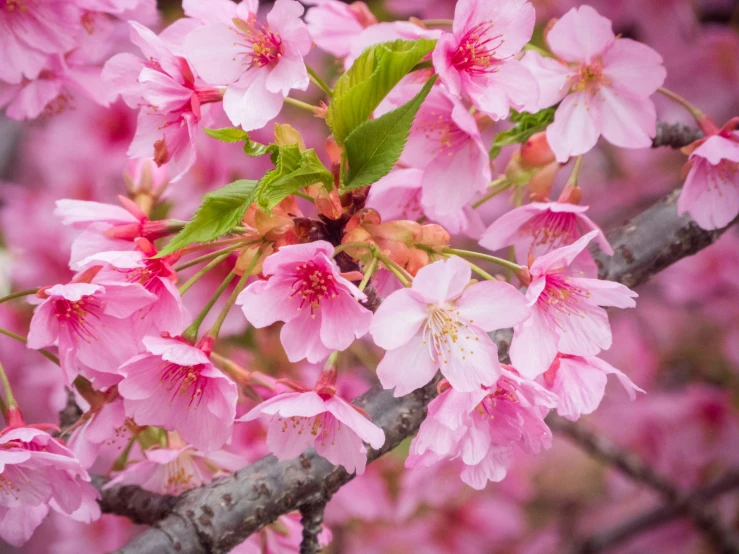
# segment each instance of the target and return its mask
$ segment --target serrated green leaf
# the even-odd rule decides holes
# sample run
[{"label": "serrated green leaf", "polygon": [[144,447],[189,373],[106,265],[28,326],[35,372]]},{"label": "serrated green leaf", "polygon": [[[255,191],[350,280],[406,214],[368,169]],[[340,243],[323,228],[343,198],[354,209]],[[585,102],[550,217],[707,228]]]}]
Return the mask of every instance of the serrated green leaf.
[{"label": "serrated green leaf", "polygon": [[532,114],[525,112],[517,112],[513,109],[509,119],[517,124],[510,129],[502,132],[496,135],[491,148],[489,154],[491,160],[495,159],[500,153],[503,147],[526,142],[533,134],[544,130],[547,126],[553,122],[556,106],[554,106]]},{"label": "serrated green leaf", "polygon": [[319,182],[328,188],[332,188],[334,178],[332,172],[323,165],[317,156],[314,149],[309,149],[302,152],[297,144],[282,145],[276,151],[276,168],[268,172],[258,183],[256,201],[263,209],[270,210],[285,198],[305,187]]},{"label": "serrated green leaf", "polygon": [[345,178],[344,189],[351,190],[374,183],[390,172],[402,153],[415,117],[419,109],[437,78],[436,75],[427,81],[416,96],[408,102],[374,120],[367,121],[352,131],[346,140],[345,145],[349,168]]},{"label": "serrated green leaf", "polygon": [[332,131],[337,142],[342,145],[350,133],[369,118],[372,113],[382,100],[403,77],[434,48],[436,40],[420,39],[415,41],[401,40],[373,45],[364,51],[355,61],[349,70],[338,79],[333,91],[333,98],[327,110],[327,122]]},{"label": "serrated green leaf", "polygon": [[222,128],[216,129],[204,128],[205,133],[209,136],[218,140],[229,143],[238,142],[249,138],[247,133],[241,129],[232,127],[227,128]]},{"label": "serrated green leaf", "polygon": [[244,147],[243,149],[245,154],[251,157],[259,157],[269,153],[273,151],[276,147],[273,145],[267,145],[253,141],[247,138],[245,141]]},{"label": "serrated green leaf", "polygon": [[194,243],[206,243],[215,240],[228,233],[235,227],[240,224],[246,210],[254,200],[257,188],[257,181],[249,180],[237,180],[222,188],[205,195],[202,203],[192,218],[185,226],[159,253],[157,257],[165,256]]}]

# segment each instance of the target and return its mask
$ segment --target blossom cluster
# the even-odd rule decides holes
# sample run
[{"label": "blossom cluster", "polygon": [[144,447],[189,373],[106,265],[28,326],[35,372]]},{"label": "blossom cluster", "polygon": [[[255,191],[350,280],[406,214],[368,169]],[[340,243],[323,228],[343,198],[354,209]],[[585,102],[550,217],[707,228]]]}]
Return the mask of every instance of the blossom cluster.
[{"label": "blossom cluster", "polygon": [[[598,203],[581,176],[584,159],[602,139],[615,148],[631,150],[650,148],[657,133],[656,92],[689,109],[704,136],[685,148],[687,177],[676,208],[707,230],[723,228],[739,215],[739,117],[720,127],[686,100],[663,87],[667,75],[661,55],[650,46],[614,33],[610,20],[588,5],[574,7],[536,32],[536,11],[528,0],[458,0],[451,20],[380,22],[364,3],[281,0],[264,9],[256,0],[183,0],[184,16],[162,27],[153,0],[9,0],[0,10],[0,46],[7,56],[0,65],[0,103],[9,118],[64,117],[82,98],[127,115],[125,196],[71,193],[57,200],[52,213],[62,227],[50,257],[65,269],[35,272],[29,290],[0,299],[0,303],[22,296],[34,307],[23,342],[56,362],[58,389],[70,388],[83,414],[57,435],[52,424],[27,424],[1,365],[6,427],[0,434],[0,538],[17,547],[27,542],[50,510],[86,524],[101,517],[89,471],[110,475],[104,490],[125,483],[173,496],[242,468],[263,454],[290,461],[312,448],[330,462],[372,480],[367,457],[385,447],[389,422],[374,422],[359,395],[368,388],[355,370],[359,361],[368,366],[369,380],[399,397],[423,392],[436,395],[406,457],[403,492],[447,471],[477,491],[517,471],[522,454],[539,454],[554,444],[546,418],[552,412],[573,422],[599,409],[611,374],[632,400],[645,391],[611,363],[614,333],[606,308],[635,308],[638,294],[623,284],[599,279],[596,257],[615,253],[582,197]],[[301,531],[296,514],[287,514],[233,551],[298,552]],[[279,120],[301,108],[329,127],[319,141]],[[343,69],[332,89],[306,62],[320,49]],[[222,143],[242,143],[246,166],[231,165]],[[193,187],[194,182],[254,176],[214,189]],[[508,352],[499,352],[497,332],[513,329]],[[407,504],[442,502],[415,490]],[[306,102],[311,84],[323,95],[320,105]],[[514,146],[505,165],[496,156],[507,146]]]}]

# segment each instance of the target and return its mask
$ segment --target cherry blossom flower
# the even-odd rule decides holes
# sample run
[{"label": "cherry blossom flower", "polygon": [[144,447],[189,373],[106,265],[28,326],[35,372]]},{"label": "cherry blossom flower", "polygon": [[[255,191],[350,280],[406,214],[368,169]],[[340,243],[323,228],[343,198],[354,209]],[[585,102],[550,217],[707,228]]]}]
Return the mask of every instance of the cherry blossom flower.
[{"label": "cherry blossom flower", "polygon": [[707,230],[719,229],[729,224],[739,213],[739,131],[726,131],[709,137],[690,153],[689,160],[690,169],[678,202],[678,211],[681,215],[687,211],[700,227]]},{"label": "cherry blossom flower", "polygon": [[582,415],[593,413],[599,406],[604,396],[608,374],[614,374],[633,401],[636,396],[636,392],[646,392],[633,383],[629,377],[619,370],[599,358],[592,356],[584,357],[558,354],[551,366],[541,377],[549,390],[558,396],[557,413],[561,416],[574,422]]},{"label": "cherry blossom flower", "polygon": [[100,509],[97,503],[98,493],[89,483],[90,477],[71,451],[44,431],[29,426],[7,427],[0,435],[0,489],[3,493],[0,497],[0,538],[18,548],[27,541],[48,513],[50,508],[73,519],[87,523],[100,517]]},{"label": "cherry blossom flower", "polygon": [[83,414],[79,421],[75,425],[67,442],[68,446],[79,460],[82,466],[86,468],[91,467],[104,447],[114,447],[117,457],[126,446],[131,437],[131,430],[126,424],[126,416],[122,399],[117,393],[115,387],[106,392],[103,403],[99,406],[95,406]]},{"label": "cherry blossom flower", "polygon": [[262,128],[280,112],[285,98],[291,89],[307,90],[309,77],[303,61],[312,44],[310,33],[300,18],[305,9],[295,0],[277,0],[267,17],[267,25],[258,25],[256,21],[256,1],[241,9],[233,7],[234,13],[225,21],[215,22],[192,31],[184,40],[184,49],[187,59],[206,82],[216,85],[227,85],[223,100],[224,110],[234,125],[240,125],[246,131]]},{"label": "cherry blossom flower", "polygon": [[536,105],[538,98],[538,85],[530,70],[514,58],[531,38],[535,21],[534,7],[525,0],[501,0],[494,2],[482,0],[460,0],[456,5],[452,33],[444,33],[439,39],[433,54],[433,64],[442,82],[453,95],[467,97],[477,109],[496,120],[507,117],[510,108],[531,111]]},{"label": "cherry blossom flower", "polygon": [[263,262],[263,274],[269,278],[251,283],[239,296],[236,303],[242,307],[246,319],[257,328],[262,328],[279,321],[285,322],[280,335],[281,341],[289,360],[294,362],[305,359],[314,364],[324,359],[334,350],[342,351],[349,347],[355,338],[361,338],[369,329],[372,313],[357,301],[366,299],[365,295],[339,273],[339,269],[332,257],[334,248],[329,242],[318,241],[313,243],[285,246]]},{"label": "cherry blossom flower", "polygon": [[453,257],[443,261],[438,261],[419,270],[413,281],[412,288],[399,290],[388,296],[375,313],[370,330],[375,343],[387,351],[377,368],[377,375],[384,388],[395,388],[395,397],[406,395],[429,382],[439,369],[455,389],[465,392],[478,391],[480,387],[493,385],[501,374],[497,348],[487,332],[516,325],[530,316],[525,299],[511,284],[495,281],[486,281],[469,286],[471,275],[470,266],[460,258]]},{"label": "cherry blossom flower", "polygon": [[[480,245],[490,250],[495,251],[510,245],[514,246],[518,263],[526,264],[529,256],[539,257],[553,250],[573,243],[583,235],[583,231],[597,231],[595,239],[603,252],[612,256],[613,251],[600,228],[585,214],[589,207],[559,202],[533,202],[508,212],[496,220],[485,232],[480,239]],[[596,277],[597,269],[593,259],[588,250],[584,250],[574,263],[576,267],[586,273],[587,277]]]},{"label": "cherry blossom flower", "polygon": [[407,468],[426,467],[442,460],[461,458],[464,465],[461,475],[463,481],[474,488],[482,490],[488,481],[498,482],[504,478],[511,463],[514,447],[536,454],[551,446],[552,435],[544,420],[549,408],[556,406],[557,397],[536,383],[521,377],[515,371],[504,369],[494,386],[470,392],[461,392],[449,387],[429,404],[427,417],[411,444],[411,451],[406,463]]},{"label": "cherry blossom flower", "polygon": [[[279,394],[255,407],[238,421],[251,421],[263,416],[269,416],[267,435],[267,447],[281,460],[293,459],[311,446],[315,447],[317,453],[335,465],[342,465],[349,473],[356,472],[358,476],[365,472],[367,450],[362,442],[369,443],[375,450],[384,444],[385,438],[383,430],[375,425],[354,406],[337,395],[334,383],[325,384],[323,374],[314,390],[302,389],[298,391]],[[329,377],[335,384],[335,371]]]},{"label": "cherry blossom flower", "polygon": [[137,485],[146,490],[160,494],[178,495],[188,490],[210,482],[213,478],[234,472],[243,467],[246,462],[239,456],[222,450],[206,453],[199,451],[191,445],[176,445],[165,448],[154,448],[143,451],[144,459],[130,464],[122,471],[118,473],[105,485],[105,489],[121,485]]},{"label": "cherry blossom flower", "polygon": [[118,391],[123,398],[126,414],[139,425],[155,425],[171,431],[178,431],[184,440],[201,450],[208,452],[221,448],[231,435],[238,393],[234,382],[213,366],[209,359],[209,346],[195,347],[178,338],[149,336],[142,339],[146,352],[131,358],[119,368],[124,379],[118,384]]},{"label": "cherry blossom flower", "polygon": [[103,78],[110,83],[111,89],[120,94],[126,103],[133,108],[141,107],[136,133],[127,153],[132,158],[153,158],[157,165],[169,163],[174,175],[172,182],[179,180],[195,162],[196,154],[194,142],[201,119],[205,116],[205,104],[220,101],[222,97],[221,91],[198,80],[185,59],[175,54],[173,46],[142,25],[131,21],[131,41],[140,48],[146,59],[142,59],[128,53],[118,54],[109,60],[103,69]]},{"label": "cherry blossom flower", "polygon": [[540,93],[538,108],[542,109],[561,102],[556,112],[554,121],[547,129],[547,139],[559,162],[566,162],[568,157],[584,154],[593,148],[601,135],[614,145],[626,148],[640,148],[649,147],[656,132],[656,117],[655,106],[649,98],[663,83],[666,75],[661,56],[650,47],[630,39],[615,37],[610,22],[590,6],[584,5],[572,9],[555,23],[547,35],[547,42],[557,59],[544,57],[534,51],[528,51],[522,62],[532,71],[539,83]]},{"label": "cherry blossom flower", "polygon": [[625,286],[615,282],[574,276],[570,266],[577,257],[597,235],[599,231],[591,231],[572,244],[555,250],[536,259],[530,267],[531,281],[525,295],[532,309],[531,317],[515,327],[510,353],[514,367],[524,375],[532,379],[545,372],[554,360],[558,352],[581,356],[593,356],[611,347],[612,337],[607,314],[600,306],[612,306],[622,308],[634,307],[637,294]]},{"label": "cherry blossom flower", "polygon": [[120,380],[117,372],[119,365],[137,353],[140,339],[132,316],[139,310],[155,301],[156,297],[138,284],[109,282],[99,283],[72,282],[67,284],[59,284],[42,289],[38,294],[45,300],[37,306],[31,321],[27,347],[36,349],[57,345],[60,356],[61,367],[70,383],[80,372],[101,386],[107,386]]},{"label": "cherry blossom flower", "polygon": [[342,57],[349,55],[353,40],[367,27],[377,24],[377,20],[364,2],[358,1],[348,4],[334,0],[305,0],[305,4],[313,6],[304,14],[307,27],[313,40],[318,47],[335,56]]}]

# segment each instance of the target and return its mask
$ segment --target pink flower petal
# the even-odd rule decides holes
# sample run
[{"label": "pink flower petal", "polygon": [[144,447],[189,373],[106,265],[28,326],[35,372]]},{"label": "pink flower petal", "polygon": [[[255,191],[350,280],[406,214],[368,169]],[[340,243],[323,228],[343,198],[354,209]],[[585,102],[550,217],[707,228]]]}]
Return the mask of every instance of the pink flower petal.
[{"label": "pink flower petal", "polygon": [[454,256],[446,260],[439,261],[424,267],[419,270],[413,281],[413,290],[423,296],[426,302],[440,304],[458,298],[469,283],[471,276],[470,266],[459,257]]},{"label": "pink flower petal", "polygon": [[557,109],[554,122],[548,126],[546,132],[547,140],[557,159],[561,163],[565,163],[570,156],[577,156],[588,152],[595,146],[602,130],[601,103],[589,96],[586,91],[567,95]]},{"label": "pink flower petal", "polygon": [[602,87],[598,95],[604,100],[601,106],[602,128],[602,133],[605,139],[617,146],[628,148],[645,148],[651,146],[652,140],[656,133],[656,113],[654,104],[649,98],[639,98],[624,90],[614,88]]},{"label": "pink flower petal", "polygon": [[613,42],[603,55],[603,75],[610,80],[616,89],[625,90],[634,95],[641,97],[646,97],[653,94],[663,85],[666,75],[666,71],[662,64],[662,57],[654,50],[645,44],[626,38],[619,38]]},{"label": "pink flower petal", "polygon": [[487,332],[512,327],[520,323],[530,316],[530,309],[527,304],[526,297],[510,284],[496,281],[484,281],[466,288],[456,303],[457,310],[460,316],[476,326]]},{"label": "pink flower petal", "polygon": [[418,334],[406,344],[398,348],[387,351],[377,367],[377,375],[384,389],[395,388],[394,397],[401,397],[427,384],[434,376],[439,367],[433,361],[429,345],[424,343],[423,338]]},{"label": "pink flower petal", "polygon": [[420,301],[417,296],[410,289],[401,289],[393,293],[382,302],[372,319],[370,330],[375,344],[386,350],[398,348],[408,343],[420,330],[428,316],[426,304]]},{"label": "pink flower petal", "polygon": [[554,53],[559,57],[569,62],[580,61],[590,62],[593,58],[602,52],[615,38],[610,20],[602,16],[594,9],[586,4],[577,8],[573,8],[555,23],[547,36],[547,42]]}]

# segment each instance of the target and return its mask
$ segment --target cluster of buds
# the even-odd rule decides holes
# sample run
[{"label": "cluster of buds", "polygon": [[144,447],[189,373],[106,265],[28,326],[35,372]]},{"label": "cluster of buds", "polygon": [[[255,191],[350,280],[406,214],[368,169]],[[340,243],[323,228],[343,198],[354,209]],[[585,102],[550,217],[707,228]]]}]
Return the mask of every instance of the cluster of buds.
[{"label": "cluster of buds", "polygon": [[560,166],[547,141],[546,132],[540,132],[531,136],[526,142],[522,144],[519,150],[513,153],[505,172],[506,180],[515,185],[528,185],[530,192],[530,200],[544,202],[548,201],[557,172]]}]

